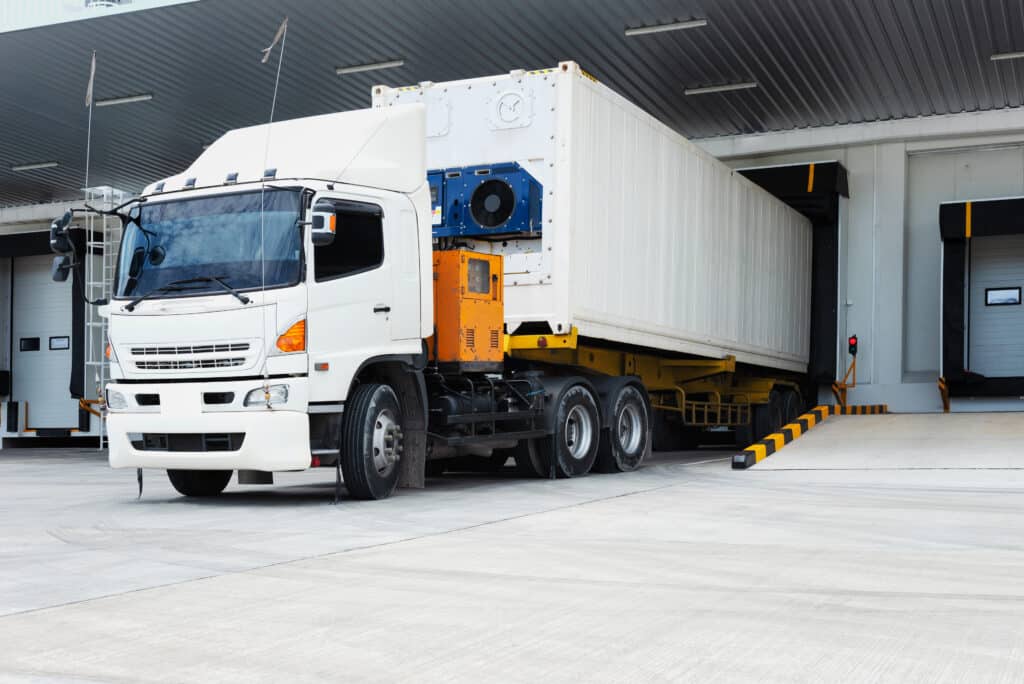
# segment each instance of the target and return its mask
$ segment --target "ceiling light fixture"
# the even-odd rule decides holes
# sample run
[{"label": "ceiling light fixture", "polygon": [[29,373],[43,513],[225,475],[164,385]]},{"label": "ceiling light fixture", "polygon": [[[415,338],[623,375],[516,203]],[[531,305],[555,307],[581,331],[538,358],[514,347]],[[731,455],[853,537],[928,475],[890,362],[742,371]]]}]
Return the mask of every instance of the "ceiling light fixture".
[{"label": "ceiling light fixture", "polygon": [[51,161],[49,162],[44,162],[34,163],[12,166],[10,170],[15,172],[36,170],[54,168],[59,166],[59,162]]},{"label": "ceiling light fixture", "polygon": [[758,82],[740,82],[742,83],[727,84],[715,86],[688,88],[684,89],[684,94],[688,96],[727,92],[757,88]]},{"label": "ceiling light fixture", "polygon": [[697,28],[707,26],[708,22],[706,19],[694,19],[692,20],[638,27],[626,28],[624,32],[626,36],[636,36],[669,31]]},{"label": "ceiling light fixture", "polygon": [[336,75],[342,75],[376,70],[394,68],[403,66],[405,63],[404,59],[395,60],[373,63],[355,65],[340,67],[336,67]]},{"label": "ceiling light fixture", "polygon": [[1000,61],[1017,59],[1024,58],[1024,51],[1017,51],[1019,52],[997,53],[991,55],[991,61]]},{"label": "ceiling light fixture", "polygon": [[140,94],[135,95],[97,100],[94,103],[96,107],[102,107],[141,102],[152,100],[154,96],[151,94]]}]

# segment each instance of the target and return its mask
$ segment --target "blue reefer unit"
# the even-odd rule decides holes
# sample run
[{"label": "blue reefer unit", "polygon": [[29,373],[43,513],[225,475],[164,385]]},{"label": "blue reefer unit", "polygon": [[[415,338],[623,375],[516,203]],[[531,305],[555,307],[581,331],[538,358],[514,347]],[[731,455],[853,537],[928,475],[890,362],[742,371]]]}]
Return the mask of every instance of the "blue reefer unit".
[{"label": "blue reefer unit", "polygon": [[428,173],[432,202],[434,237],[493,237],[500,236],[539,235],[541,231],[542,186],[515,161],[497,164],[435,170]]}]

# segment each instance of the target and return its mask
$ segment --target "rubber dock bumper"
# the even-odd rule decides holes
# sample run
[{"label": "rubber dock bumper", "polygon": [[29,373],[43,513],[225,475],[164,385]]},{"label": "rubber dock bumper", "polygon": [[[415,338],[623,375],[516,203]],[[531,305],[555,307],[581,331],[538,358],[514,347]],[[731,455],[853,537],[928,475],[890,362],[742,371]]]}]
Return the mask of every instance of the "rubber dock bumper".
[{"label": "rubber dock bumper", "polygon": [[749,468],[780,450],[783,447],[833,415],[876,415],[888,413],[887,405],[866,405],[841,407],[833,405],[821,405],[809,412],[800,416],[795,422],[788,424],[775,433],[770,434],[760,441],[747,447],[733,457],[732,468],[736,470]]}]

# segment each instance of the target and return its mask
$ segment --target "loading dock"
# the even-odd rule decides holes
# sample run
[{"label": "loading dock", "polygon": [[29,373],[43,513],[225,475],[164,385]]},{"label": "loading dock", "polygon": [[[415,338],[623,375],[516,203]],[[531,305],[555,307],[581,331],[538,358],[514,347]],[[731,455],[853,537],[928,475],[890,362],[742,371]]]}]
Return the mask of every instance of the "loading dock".
[{"label": "loading dock", "polygon": [[942,383],[951,398],[1003,398],[1004,404],[996,408],[1016,407],[1024,393],[1024,356],[1020,337],[1024,330],[1024,317],[1021,313],[1021,290],[1024,280],[1024,197],[944,203],[940,209],[940,232],[942,240],[942,335],[941,339]]},{"label": "loading dock", "polygon": [[50,276],[52,257],[48,255],[13,257],[11,282],[12,356],[12,380],[11,401],[16,403],[23,415],[19,416],[20,430],[8,429],[13,432],[36,432],[63,436],[79,428],[79,409],[77,399],[72,398],[68,386],[72,373],[72,314],[73,294],[71,281],[60,283],[53,282]]},{"label": "loading dock", "polygon": [[[1024,681],[1024,413],[964,414],[985,398],[993,409],[1024,408],[1024,199],[992,216],[991,198],[1024,198],[1024,21],[1018,0],[324,2],[321,0],[71,0],[0,4],[0,679],[322,679],[336,671],[357,679]],[[424,85],[513,69],[529,88],[488,80],[472,87],[484,107],[468,118],[432,92],[429,136],[453,135],[466,121],[525,142],[530,123],[557,118],[556,136],[537,135],[538,155],[529,144],[493,158],[453,161],[468,172],[452,185],[438,184],[447,236],[465,240],[468,180],[490,185],[499,207],[531,215],[505,200],[498,174],[524,171],[540,183],[543,208],[573,203],[578,251],[558,247],[559,215],[537,214],[545,237],[487,240],[483,252],[521,280],[509,305],[526,326],[505,331],[507,351],[524,380],[535,380],[538,365],[620,376],[606,429],[634,453],[645,443],[643,390],[657,397],[656,412],[716,426],[704,432],[722,444],[747,412],[786,423],[755,446],[749,472],[731,472],[736,449],[661,453],[625,476],[560,481],[521,478],[499,452],[497,471],[428,478],[430,493],[404,491],[380,506],[345,500],[326,506],[336,472],[282,473],[278,488],[254,490],[260,472],[229,480],[224,501],[192,505],[175,495],[170,483],[148,472],[110,471],[97,449],[16,449],[43,434],[98,435],[103,425],[74,400],[99,400],[111,341],[138,370],[208,370],[217,362],[174,357],[223,350],[199,340],[170,340],[178,331],[222,335],[201,320],[157,330],[151,315],[124,342],[108,332],[91,307],[68,305],[76,287],[102,300],[113,276],[112,242],[106,229],[83,244],[105,243],[90,276],[61,290],[41,281],[48,255],[39,240],[51,219],[80,204],[83,178],[135,191],[176,173],[231,128],[367,107],[371,86]],[[551,94],[532,71],[548,64],[553,46],[602,83],[734,169],[684,204],[679,186],[710,177],[702,154],[674,164],[667,148],[580,97]],[[678,347],[667,359],[658,340],[671,328],[704,347],[697,315],[671,316],[670,300],[682,292],[773,358],[786,350],[766,333],[778,329],[801,342],[799,374],[777,386],[751,381],[763,359]],[[237,445],[207,404],[259,402],[259,380],[246,375],[238,392],[191,393],[171,381],[165,400],[128,382],[128,399],[156,415],[177,408],[211,421],[211,431],[174,444]],[[742,174],[811,219],[812,245],[765,250],[763,223],[728,187]],[[376,329],[404,328],[404,312],[375,296],[415,270],[411,252],[386,241],[382,270],[364,271],[378,285],[324,305],[354,302]],[[493,380],[443,394],[447,448],[496,423]],[[846,340],[862,345],[848,382],[840,380],[834,400],[856,415],[800,416],[797,384],[810,405],[834,401],[829,389],[849,361]],[[299,324],[277,306],[293,344],[347,333],[341,318]],[[12,11],[44,4],[78,5],[68,22],[3,24]],[[315,406],[321,437],[378,399]],[[501,354],[501,324],[462,326],[458,340]],[[810,293],[764,303],[772,281],[810,272]],[[340,362],[280,369],[293,388],[305,378],[325,384]],[[97,53],[92,148],[85,144],[88,55]],[[616,303],[615,314],[638,338],[601,337],[601,307]],[[391,410],[373,428],[389,457],[402,433]],[[584,403],[571,408],[572,445],[592,442]],[[874,414],[941,410],[935,381],[952,390],[960,414]],[[278,163],[253,166],[252,181],[295,179]],[[544,289],[572,295],[572,317],[553,315]],[[251,155],[268,161],[269,135],[222,159]],[[68,200],[30,221],[7,219],[28,206]],[[156,36],[143,51],[116,49],[128,36]],[[462,154],[491,148],[475,135],[451,146]],[[648,229],[655,219],[686,216],[679,231]],[[601,130],[594,138],[561,139],[562,127]],[[360,377],[360,388],[391,379],[392,367]],[[171,446],[167,433],[141,433],[142,446]],[[238,183],[237,167],[211,175],[213,186]],[[168,264],[146,239],[140,264]],[[562,255],[601,251],[608,266]],[[811,318],[810,332],[787,318],[794,310]],[[15,251],[13,232],[42,251]],[[728,231],[708,214],[729,214]]]},{"label": "loading dock", "polygon": [[[110,221],[90,220],[69,233],[87,266],[80,275],[58,284],[50,278],[53,256],[49,246],[49,225],[55,214],[63,213],[68,203],[62,203],[0,209],[0,445],[9,446],[41,438],[86,438],[94,441],[102,432],[102,420],[81,405],[80,399],[96,400],[96,379],[103,377],[102,347],[105,331],[94,308],[84,306],[83,294],[94,300],[102,296],[105,273],[111,273],[115,251],[105,258],[101,236],[114,239],[119,232],[108,229]],[[118,193],[107,187],[90,194],[97,206],[106,206]],[[87,233],[95,238],[91,243],[86,238]]]},{"label": "loading dock", "polygon": [[757,184],[811,220],[813,229],[812,253],[811,323],[810,356],[807,379],[818,387],[819,394],[827,395],[827,388],[844,372],[840,365],[839,340],[845,335],[840,330],[839,305],[841,276],[840,245],[843,238],[842,221],[844,206],[849,198],[848,172],[841,162],[831,161],[739,168],[738,172]]},{"label": "loading dock", "polygon": [[1016,412],[996,413],[849,415],[833,416],[771,457],[756,464],[752,470],[824,470],[957,469],[968,470],[991,469],[1018,469],[1024,467],[1024,455],[1020,448],[1020,436],[1024,431],[1024,414]]}]

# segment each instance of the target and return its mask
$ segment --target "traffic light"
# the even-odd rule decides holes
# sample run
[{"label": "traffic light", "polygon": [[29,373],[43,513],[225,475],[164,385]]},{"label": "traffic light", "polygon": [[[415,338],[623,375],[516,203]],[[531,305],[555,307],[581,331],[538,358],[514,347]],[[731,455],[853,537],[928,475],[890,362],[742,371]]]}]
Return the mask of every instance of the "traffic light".
[{"label": "traffic light", "polygon": [[855,335],[851,335],[848,339],[848,351],[851,356],[856,356],[858,349],[858,337]]}]

